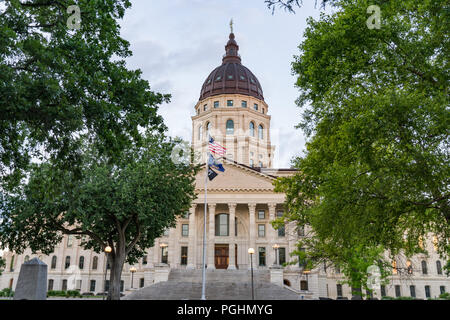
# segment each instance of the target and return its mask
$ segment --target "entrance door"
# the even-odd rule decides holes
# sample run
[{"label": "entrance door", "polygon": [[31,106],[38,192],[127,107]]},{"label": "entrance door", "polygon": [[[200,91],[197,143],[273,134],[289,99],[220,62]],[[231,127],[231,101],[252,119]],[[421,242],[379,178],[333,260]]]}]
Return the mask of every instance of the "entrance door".
[{"label": "entrance door", "polygon": [[215,245],[215,268],[218,269],[226,269],[228,268],[229,260],[229,246],[227,245]]}]

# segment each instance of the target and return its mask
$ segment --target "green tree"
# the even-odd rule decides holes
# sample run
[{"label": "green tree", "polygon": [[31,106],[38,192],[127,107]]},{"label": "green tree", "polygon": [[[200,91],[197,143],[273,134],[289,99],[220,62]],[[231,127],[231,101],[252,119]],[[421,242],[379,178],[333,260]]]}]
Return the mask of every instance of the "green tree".
[{"label": "green tree", "polygon": [[[286,220],[295,221],[300,225],[310,225],[315,233],[300,242],[300,246],[310,246],[308,250],[314,261],[328,259],[343,266],[350,280],[359,278],[350,272],[365,273],[366,265],[348,255],[355,249],[355,257],[370,258],[375,262],[382,258],[384,266],[389,266],[389,259],[400,253],[409,256],[422,251],[418,239],[426,239],[431,233],[437,237],[439,253],[447,259],[450,253],[449,150],[448,128],[450,123],[448,82],[449,78],[449,3],[443,0],[429,1],[406,0],[402,1],[343,0],[326,2],[333,6],[333,14],[322,13],[319,20],[309,19],[299,53],[292,65],[301,94],[297,101],[303,112],[302,120],[298,127],[304,130],[308,138],[305,154],[293,160],[293,164],[299,170],[296,176],[278,179],[275,190],[286,193]],[[370,5],[379,5],[382,22],[379,29],[366,23],[373,13],[367,11]],[[388,257],[376,253],[378,248],[387,249]]]},{"label": "green tree", "polygon": [[125,262],[134,263],[143,256],[146,250],[154,245],[154,239],[160,236],[166,228],[173,227],[178,216],[188,211],[191,201],[195,198],[194,187],[195,174],[199,168],[189,163],[175,163],[171,161],[173,149],[177,144],[173,141],[165,141],[163,134],[145,136],[144,146],[135,145],[121,153],[117,161],[112,164],[94,148],[87,149],[82,158],[81,179],[75,179],[71,171],[55,168],[50,163],[34,164],[29,181],[20,194],[6,195],[1,207],[3,214],[3,220],[0,224],[0,244],[20,253],[26,248],[30,248],[34,252],[38,250],[49,255],[61,241],[64,234],[74,235],[81,240],[81,246],[86,249],[91,249],[101,254],[106,246],[111,246],[112,252],[107,256],[111,267],[109,299],[119,299],[121,273]]},{"label": "green tree", "polygon": [[[133,141],[140,141],[139,127],[158,127],[163,130],[162,119],[157,113],[157,106],[169,97],[151,91],[148,82],[142,79],[140,70],[127,70],[124,59],[130,56],[129,43],[120,37],[120,27],[118,21],[131,5],[129,0],[33,0],[29,1],[5,0],[0,3],[0,187],[16,187],[33,158],[42,160],[51,159],[54,164],[77,173],[80,162],[80,152],[84,138],[96,144],[100,152],[112,158]],[[72,29],[72,12],[66,10],[72,5],[78,5],[81,13],[80,29]]]}]

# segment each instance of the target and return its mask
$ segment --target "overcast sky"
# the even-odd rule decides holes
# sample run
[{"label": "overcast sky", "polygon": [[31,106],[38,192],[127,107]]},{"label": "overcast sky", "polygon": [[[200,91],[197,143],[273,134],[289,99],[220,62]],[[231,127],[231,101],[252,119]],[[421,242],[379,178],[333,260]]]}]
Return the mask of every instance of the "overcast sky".
[{"label": "overcast sky", "polygon": [[187,141],[191,141],[191,118],[194,114],[194,107],[198,100],[202,84],[211,71],[222,63],[221,59],[230,31],[229,22],[233,17],[235,34],[243,64],[253,72],[261,83],[271,117],[271,139],[275,147],[274,167],[289,167],[291,158],[304,150],[305,138],[302,130],[293,128],[300,120],[300,110],[295,104],[295,99],[300,95],[298,89],[294,87],[295,78],[291,73],[291,64],[294,55],[299,53],[298,46],[301,42],[308,16],[317,18],[322,10],[314,7],[314,1],[305,1],[305,5],[294,14],[276,9],[274,16],[262,0],[132,0],[133,7],[128,10],[122,23],[122,36],[130,42],[133,55],[128,61],[128,67],[142,70],[144,78],[148,80],[154,91],[172,94],[171,103],[160,106],[160,113],[164,118],[171,136],[180,136]]}]

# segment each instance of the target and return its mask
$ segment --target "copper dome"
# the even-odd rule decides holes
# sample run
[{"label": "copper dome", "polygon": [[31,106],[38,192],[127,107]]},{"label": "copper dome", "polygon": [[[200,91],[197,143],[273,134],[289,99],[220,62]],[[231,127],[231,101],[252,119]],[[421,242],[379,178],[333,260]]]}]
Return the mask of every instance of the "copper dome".
[{"label": "copper dome", "polygon": [[258,80],[250,70],[241,64],[241,59],[238,53],[239,47],[234,39],[235,37],[233,33],[231,33],[227,45],[225,46],[226,52],[224,56],[222,65],[214,69],[203,83],[200,96],[200,100],[204,99],[208,97],[223,94],[240,94],[252,96],[262,100],[264,100],[262,88]]}]

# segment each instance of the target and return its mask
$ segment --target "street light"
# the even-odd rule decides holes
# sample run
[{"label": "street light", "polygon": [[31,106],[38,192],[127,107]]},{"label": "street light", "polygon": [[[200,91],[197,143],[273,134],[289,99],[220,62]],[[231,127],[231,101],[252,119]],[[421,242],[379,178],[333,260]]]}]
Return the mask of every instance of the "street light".
[{"label": "street light", "polygon": [[248,251],[249,255],[250,253],[251,267],[251,280],[252,296],[252,300],[254,300],[254,292],[253,275],[253,268],[252,257],[255,252],[256,251],[252,248],[249,248]]},{"label": "street light", "polygon": [[104,250],[106,258],[105,269],[104,286],[104,292],[102,300],[105,300],[106,286],[107,271],[108,261],[108,254],[112,252],[112,248],[110,246],[106,246]]},{"label": "street light", "polygon": [[133,285],[134,273],[138,270],[134,267],[132,267],[131,266],[130,271],[132,275],[131,282],[131,289],[133,289]]},{"label": "street light", "polygon": [[280,246],[278,244],[274,244],[272,247],[275,251],[276,258],[275,262],[276,260],[276,264],[278,267],[279,263],[279,259],[278,250]]}]

